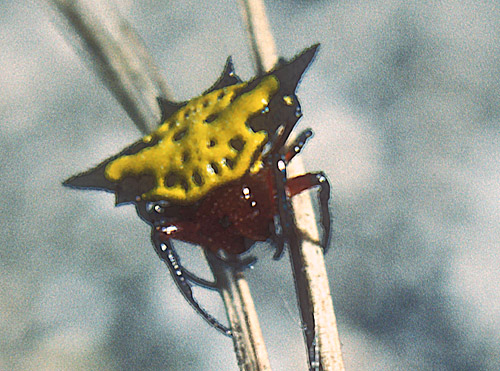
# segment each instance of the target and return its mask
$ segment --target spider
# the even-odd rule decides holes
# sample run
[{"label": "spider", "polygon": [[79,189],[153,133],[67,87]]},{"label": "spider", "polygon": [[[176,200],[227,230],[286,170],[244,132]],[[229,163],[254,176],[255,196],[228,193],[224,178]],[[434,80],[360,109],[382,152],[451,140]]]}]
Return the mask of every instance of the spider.
[{"label": "spider", "polygon": [[159,257],[165,261],[177,285],[190,304],[213,326],[227,335],[232,332],[203,309],[193,297],[191,285],[195,284],[217,290],[217,284],[200,278],[182,267],[170,240],[181,240],[202,246],[210,254],[227,263],[239,267],[247,265],[254,261],[241,259],[241,254],[245,252],[257,241],[273,240],[276,246],[275,260],[280,257],[289,238],[297,238],[290,207],[290,198],[305,190],[316,186],[320,187],[321,222],[323,227],[322,247],[326,250],[329,238],[330,220],[328,205],[330,186],[323,172],[309,173],[288,179],[286,175],[286,166],[302,148],[313,132],[307,128],[290,146],[285,143],[302,114],[295,91],[303,74],[314,58],[319,45],[314,45],[289,61],[281,60],[272,71],[244,83],[235,73],[231,58],[227,60],[223,73],[216,83],[199,97],[183,103],[175,103],[162,98],[157,99],[163,112],[161,123],[155,131],[89,170],[68,179],[62,184],[76,188],[105,190],[116,194],[116,205],[133,203],[140,217],[152,226],[152,240]]}]

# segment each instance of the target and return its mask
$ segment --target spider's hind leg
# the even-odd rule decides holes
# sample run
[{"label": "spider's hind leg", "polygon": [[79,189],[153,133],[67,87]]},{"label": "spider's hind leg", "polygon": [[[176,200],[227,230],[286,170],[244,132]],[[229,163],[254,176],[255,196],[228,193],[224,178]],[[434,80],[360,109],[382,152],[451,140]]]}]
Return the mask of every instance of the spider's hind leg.
[{"label": "spider's hind leg", "polygon": [[324,173],[322,172],[315,173],[308,173],[293,178],[287,179],[285,187],[287,195],[290,198],[306,190],[316,186],[320,187],[319,197],[320,203],[320,219],[323,229],[323,238],[321,244],[323,248],[324,252],[326,252],[329,246],[331,222],[328,203],[330,196],[330,185]]}]

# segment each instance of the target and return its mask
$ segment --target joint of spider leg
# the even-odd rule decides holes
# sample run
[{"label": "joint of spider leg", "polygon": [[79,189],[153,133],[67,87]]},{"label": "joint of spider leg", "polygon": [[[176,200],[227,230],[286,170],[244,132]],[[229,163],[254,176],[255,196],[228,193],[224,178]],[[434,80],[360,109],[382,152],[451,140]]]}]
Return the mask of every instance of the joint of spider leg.
[{"label": "joint of spider leg", "polygon": [[313,134],[312,130],[310,129],[306,129],[306,130],[302,132],[298,139],[299,141],[298,145],[302,147],[306,142]]},{"label": "joint of spider leg", "polygon": [[311,237],[308,233],[300,228],[297,228],[296,230],[296,234],[297,232],[299,238],[304,241],[307,241],[322,248],[323,248],[322,244],[320,239],[315,239]]}]

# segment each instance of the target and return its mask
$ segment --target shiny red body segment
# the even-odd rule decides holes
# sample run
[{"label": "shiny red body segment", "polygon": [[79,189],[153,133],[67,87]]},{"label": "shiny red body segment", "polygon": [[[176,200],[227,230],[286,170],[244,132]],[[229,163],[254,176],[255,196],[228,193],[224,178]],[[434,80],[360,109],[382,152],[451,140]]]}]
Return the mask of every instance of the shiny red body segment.
[{"label": "shiny red body segment", "polygon": [[[200,204],[197,210],[183,213],[181,219],[166,225],[156,227],[159,239],[165,242],[171,239],[175,239],[203,246],[214,253],[223,250],[230,254],[241,254],[248,250],[254,241],[265,241],[273,235],[272,230],[274,226],[274,216],[278,214],[276,198],[276,189],[272,172],[269,168],[265,168],[256,174],[248,174],[238,181],[219,188],[210,193]],[[285,189],[289,198],[320,184],[316,175],[309,173],[286,180]]]},{"label": "shiny red body segment", "polygon": [[[200,202],[199,207],[194,211],[183,215],[183,219],[175,222],[168,226],[156,227],[159,238],[164,241],[175,239],[201,245],[215,253],[221,249],[231,254],[240,254],[247,251],[253,241],[264,241],[271,237],[271,229],[274,225],[273,217],[278,213],[276,201],[276,195],[273,177],[270,169],[264,169],[256,174],[248,174],[238,181],[216,189]],[[246,244],[245,239],[251,240],[252,242]]]}]

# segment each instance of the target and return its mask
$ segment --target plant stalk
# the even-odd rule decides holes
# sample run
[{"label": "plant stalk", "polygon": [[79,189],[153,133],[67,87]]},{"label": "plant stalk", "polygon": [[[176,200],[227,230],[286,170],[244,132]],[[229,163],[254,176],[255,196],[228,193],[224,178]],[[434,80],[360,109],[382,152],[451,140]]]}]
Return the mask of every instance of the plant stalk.
[{"label": "plant stalk", "polygon": [[49,0],[59,14],[63,16],[72,34],[65,33],[75,50],[83,55],[83,59],[97,74],[119,102],[137,127],[143,134],[147,134],[156,128],[161,118],[161,112],[156,98],[162,96],[166,98],[171,97],[166,83],[138,34],[126,20],[120,14],[112,2],[101,0],[90,1],[80,0]]},{"label": "plant stalk", "polygon": [[[78,51],[84,51],[91,66],[120,103],[139,130],[144,134],[151,132],[160,121],[161,114],[157,99],[160,96],[173,100],[166,83],[137,33],[110,2],[99,0],[99,12],[94,3],[81,0],[49,0],[74,32],[72,44]],[[232,330],[237,359],[241,370],[250,371],[262,371],[271,369],[250,290],[242,272],[223,264],[207,254],[207,259],[218,284],[226,309]],[[106,9],[104,17],[102,8]]]},{"label": "plant stalk", "polygon": [[[344,371],[344,367],[340,343],[324,259],[323,251],[320,245],[319,230],[312,203],[310,192],[304,192],[292,198],[292,203],[296,224],[298,239],[289,242],[291,264],[295,279],[297,296],[302,322],[310,370]],[[278,58],[274,41],[266,14],[263,0],[240,0],[242,7],[255,64],[257,71],[262,72],[270,70],[276,63]],[[300,157],[296,157],[287,169],[288,175],[293,176],[299,175],[305,172],[303,163]]]}]

